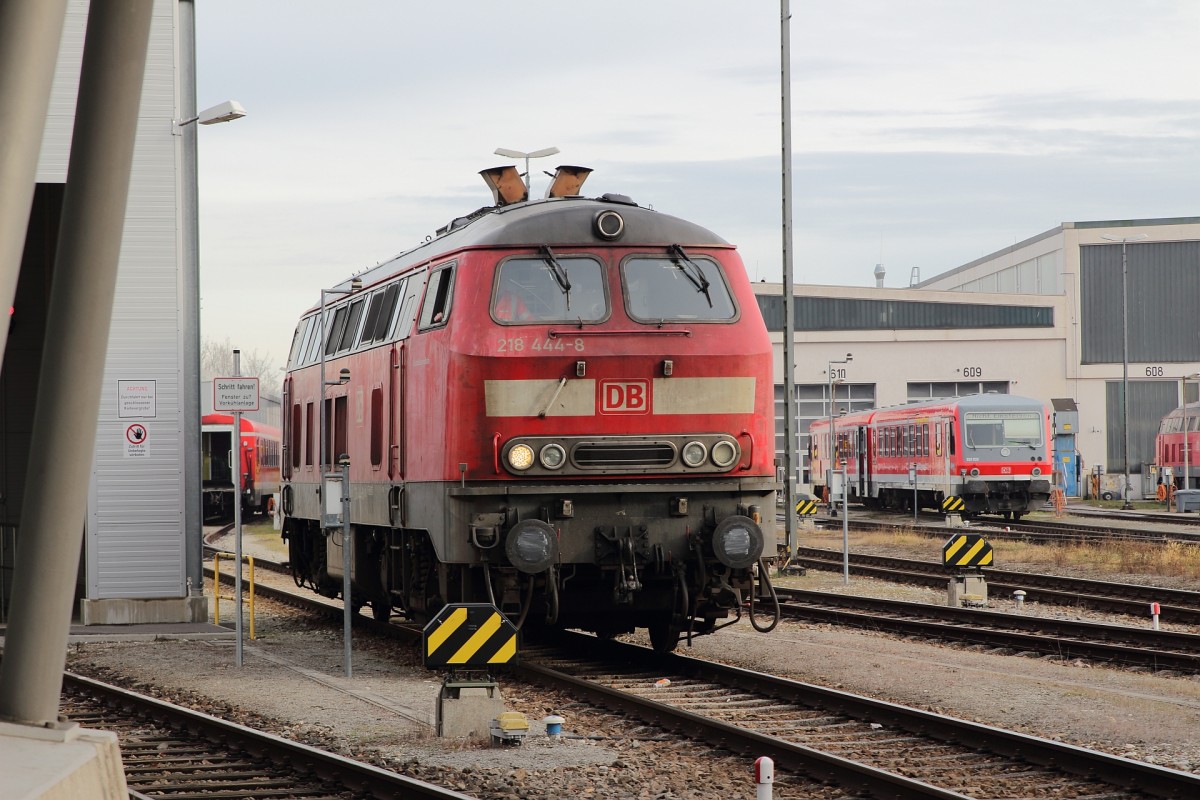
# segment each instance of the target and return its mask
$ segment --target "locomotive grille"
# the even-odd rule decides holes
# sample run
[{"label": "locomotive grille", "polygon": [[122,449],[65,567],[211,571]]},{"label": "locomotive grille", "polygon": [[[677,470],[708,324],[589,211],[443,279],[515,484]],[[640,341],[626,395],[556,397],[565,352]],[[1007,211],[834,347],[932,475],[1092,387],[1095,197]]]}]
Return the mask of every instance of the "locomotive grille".
[{"label": "locomotive grille", "polygon": [[578,445],[573,449],[572,460],[579,469],[599,469],[660,468],[672,465],[676,459],[676,449],[672,444],[664,442],[585,442]]}]

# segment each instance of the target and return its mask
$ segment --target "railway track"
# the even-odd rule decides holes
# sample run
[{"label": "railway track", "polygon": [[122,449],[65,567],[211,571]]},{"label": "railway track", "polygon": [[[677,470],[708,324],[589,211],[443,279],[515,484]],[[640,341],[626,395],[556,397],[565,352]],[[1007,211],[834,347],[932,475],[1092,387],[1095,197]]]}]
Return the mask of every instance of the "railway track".
[{"label": "railway track", "polygon": [[109,730],[118,733],[122,760],[131,797],[169,798],[173,800],[218,800],[222,798],[292,798],[299,800],[359,800],[363,798],[425,798],[440,800],[472,800],[468,796],[369,765],[71,673],[65,674],[61,713],[85,727]]},{"label": "railway track", "polygon": [[[1111,526],[1045,521],[1032,522],[973,520],[968,528],[949,528],[940,515],[922,514],[921,522],[866,519],[856,518],[853,511],[845,526],[851,531],[873,531],[902,529],[922,535],[945,538],[961,532],[977,533],[993,540],[1032,541],[1047,544],[1113,542],[1134,542],[1157,543],[1175,542],[1194,545],[1200,544],[1200,532],[1172,531],[1159,528],[1115,528]],[[817,516],[816,526],[826,530],[841,529],[844,524],[840,517]]]},{"label": "railway track", "polygon": [[738,752],[772,756],[778,768],[872,796],[906,798],[1017,797],[1030,798],[1097,798],[1194,797],[1200,790],[1200,777],[1067,745],[824,688],[679,655],[659,656],[646,649],[570,634],[560,645],[527,650],[518,674],[561,689],[600,705]]},{"label": "railway track", "polygon": [[[1059,576],[985,568],[989,591],[992,595],[1008,595],[1017,590],[1024,591],[1027,602],[1089,608],[1102,611],[1146,617],[1149,603],[1159,602],[1163,620],[1184,624],[1200,625],[1200,592]],[[853,574],[896,582],[942,588],[947,585],[948,573],[940,562],[851,553],[849,559],[850,570]],[[799,563],[809,568],[839,572],[843,570],[843,557],[840,551],[802,546],[797,551]]]},{"label": "railway track", "polygon": [[892,600],[789,589],[776,589],[786,617],[922,637],[1053,656],[1064,659],[1079,659],[1200,675],[1200,635],[1071,620],[1064,620]]},{"label": "railway track", "polygon": [[[524,648],[513,677],[564,691],[569,695],[735,753],[772,756],[778,768],[794,773],[793,781],[809,780],[835,784],[849,792],[901,798],[948,798],[1014,796],[1033,798],[1178,798],[1200,796],[1200,776],[848,694],[678,655],[662,658],[649,649],[567,632],[557,642]],[[259,586],[259,596],[275,595],[340,624],[341,608],[306,596]],[[355,617],[356,629],[414,643],[421,639],[417,626],[379,623],[363,616]]]}]

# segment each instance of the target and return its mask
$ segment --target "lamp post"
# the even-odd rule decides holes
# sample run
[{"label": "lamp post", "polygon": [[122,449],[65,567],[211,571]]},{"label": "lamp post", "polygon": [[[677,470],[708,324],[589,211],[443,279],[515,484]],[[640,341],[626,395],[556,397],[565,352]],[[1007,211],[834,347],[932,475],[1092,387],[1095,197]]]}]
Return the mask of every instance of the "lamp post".
[{"label": "lamp post", "polygon": [[1122,395],[1124,469],[1123,510],[1129,510],[1133,508],[1129,495],[1131,488],[1129,477],[1128,384],[1128,364],[1129,360],[1128,347],[1127,270],[1127,244],[1148,238],[1145,233],[1130,237],[1118,237],[1104,233],[1101,238],[1114,242],[1119,241],[1122,245],[1122,316],[1123,350]]},{"label": "lamp post", "polygon": [[1187,381],[1200,378],[1200,373],[1194,373],[1183,376],[1182,381],[1183,434],[1184,432],[1183,445],[1184,468],[1183,472],[1182,489],[1190,489],[1189,474],[1190,432],[1190,423],[1188,411],[1188,401],[1186,387]]},{"label": "lamp post", "polygon": [[184,319],[181,327],[182,369],[182,415],[184,431],[184,459],[183,464],[185,575],[191,595],[203,597],[203,565],[201,421],[200,306],[198,161],[198,124],[208,125],[234,120],[246,113],[237,102],[231,100],[197,113],[196,79],[195,0],[181,0],[178,5],[180,119],[173,120],[172,133],[181,137],[179,214],[180,226],[180,269],[182,280]]},{"label": "lamp post", "polygon": [[826,486],[829,493],[829,507],[832,513],[833,507],[833,478],[835,469],[836,447],[834,404],[834,386],[842,380],[835,381],[833,365],[838,364],[846,364],[852,362],[852,353],[847,353],[845,358],[840,360],[829,360],[827,364],[827,373],[829,393],[829,416],[830,428],[829,435],[830,439],[828,456],[829,464]]},{"label": "lamp post", "polygon": [[[329,343],[326,339],[326,298],[330,295],[346,295],[355,293],[362,288],[361,278],[355,277],[348,288],[322,289],[320,308],[320,371],[321,393],[319,413],[319,435],[320,439],[318,459],[321,477],[319,501],[323,528],[327,507],[327,481],[326,466],[326,449],[328,445],[326,406],[326,390],[328,386],[343,385],[350,381],[350,371],[347,367],[340,370],[338,381],[326,381],[326,352],[329,348]],[[352,601],[351,582],[351,545],[349,519],[348,461],[340,473],[342,492],[343,603],[344,673],[347,678],[352,677],[351,650]]]},{"label": "lamp post", "polygon": [[515,159],[524,159],[525,163],[525,185],[528,194],[530,187],[530,159],[545,157],[557,154],[561,151],[556,147],[549,147],[530,152],[525,152],[504,148],[497,148],[493,154]]}]

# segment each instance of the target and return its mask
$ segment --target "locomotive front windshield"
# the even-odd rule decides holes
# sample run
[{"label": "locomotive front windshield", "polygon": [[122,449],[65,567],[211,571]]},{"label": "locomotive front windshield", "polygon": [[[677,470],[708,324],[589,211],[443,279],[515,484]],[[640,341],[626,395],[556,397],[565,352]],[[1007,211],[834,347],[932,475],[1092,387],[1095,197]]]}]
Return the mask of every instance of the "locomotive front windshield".
[{"label": "locomotive front windshield", "polygon": [[627,311],[633,319],[648,322],[671,321],[720,321],[733,320],[737,315],[737,310],[718,264],[706,258],[692,258],[680,252],[674,257],[634,257],[625,262],[623,269]]},{"label": "locomotive front windshield", "polygon": [[1037,448],[1043,445],[1043,435],[1042,416],[1036,412],[974,412],[965,414],[965,436],[967,447],[1022,447]]},{"label": "locomotive front windshield", "polygon": [[499,266],[492,305],[492,315],[498,322],[512,324],[534,321],[597,322],[608,317],[608,307],[604,287],[604,275],[602,265],[594,259],[585,257],[560,257],[547,253],[538,257],[509,258]]}]

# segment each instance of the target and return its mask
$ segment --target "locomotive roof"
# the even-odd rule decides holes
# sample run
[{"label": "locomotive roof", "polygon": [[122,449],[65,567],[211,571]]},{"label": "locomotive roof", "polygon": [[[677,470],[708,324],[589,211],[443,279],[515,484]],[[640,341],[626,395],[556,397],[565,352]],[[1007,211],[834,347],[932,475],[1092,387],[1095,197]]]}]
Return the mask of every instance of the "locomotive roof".
[{"label": "locomotive roof", "polygon": [[[676,244],[693,247],[732,247],[725,240],[703,227],[679,218],[639,206],[623,195],[606,194],[598,198],[562,197],[479,209],[469,215],[457,218],[439,231],[435,237],[387,261],[344,280],[337,288],[347,288],[353,278],[359,278],[365,287],[412,266],[434,260],[446,254],[472,247],[617,246],[629,242],[647,246]],[[624,236],[614,242],[599,238],[592,224],[597,213],[607,209],[617,211],[625,220]]]}]

